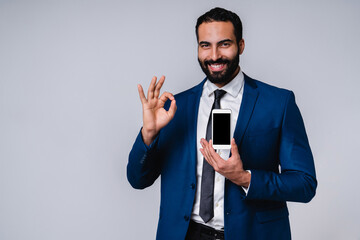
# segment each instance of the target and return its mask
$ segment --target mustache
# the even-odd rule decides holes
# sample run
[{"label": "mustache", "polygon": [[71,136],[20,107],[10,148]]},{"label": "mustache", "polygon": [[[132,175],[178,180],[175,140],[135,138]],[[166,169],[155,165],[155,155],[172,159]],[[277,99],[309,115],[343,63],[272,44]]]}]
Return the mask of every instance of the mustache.
[{"label": "mustache", "polygon": [[205,66],[206,65],[215,64],[228,64],[230,61],[226,59],[221,58],[219,59],[218,59],[214,61],[215,60],[210,60],[204,61]]}]

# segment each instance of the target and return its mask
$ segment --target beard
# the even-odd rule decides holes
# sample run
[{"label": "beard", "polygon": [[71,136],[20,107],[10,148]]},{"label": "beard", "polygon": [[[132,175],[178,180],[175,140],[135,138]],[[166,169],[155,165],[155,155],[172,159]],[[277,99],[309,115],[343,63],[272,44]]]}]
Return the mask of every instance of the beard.
[{"label": "beard", "polygon": [[[206,75],[208,80],[213,83],[216,84],[225,84],[231,81],[234,76],[233,76],[239,65],[239,51],[233,59],[220,58],[214,61],[213,60],[201,61],[198,57],[198,61],[200,65],[202,70],[205,74]],[[223,71],[215,72],[211,72],[208,66],[211,64],[225,64],[226,66],[224,70]]]}]

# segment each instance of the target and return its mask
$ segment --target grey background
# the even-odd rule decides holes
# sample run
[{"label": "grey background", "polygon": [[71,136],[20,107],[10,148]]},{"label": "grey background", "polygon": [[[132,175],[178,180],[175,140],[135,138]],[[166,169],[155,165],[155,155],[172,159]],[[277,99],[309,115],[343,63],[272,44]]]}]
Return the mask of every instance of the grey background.
[{"label": "grey background", "polygon": [[0,0],[0,239],[7,240],[29,239],[46,240],[71,239],[155,239],[159,207],[159,181],[145,191],[132,190],[126,179],[127,155],[142,124],[141,106],[135,84],[140,83],[147,87],[153,75],[167,75],[165,90],[175,93],[182,91],[198,83],[204,76],[197,62],[197,49],[194,27],[197,17],[214,6],[223,6],[239,14],[243,21],[246,47],[240,61],[242,70],[252,77],[277,86],[293,90],[303,115],[314,156],[319,184],[316,197],[309,204],[289,203],[293,239],[360,239],[359,174],[359,126],[360,118],[359,103],[360,1],[281,1],[219,1],[211,0],[189,1],[79,1],[20,1]]}]

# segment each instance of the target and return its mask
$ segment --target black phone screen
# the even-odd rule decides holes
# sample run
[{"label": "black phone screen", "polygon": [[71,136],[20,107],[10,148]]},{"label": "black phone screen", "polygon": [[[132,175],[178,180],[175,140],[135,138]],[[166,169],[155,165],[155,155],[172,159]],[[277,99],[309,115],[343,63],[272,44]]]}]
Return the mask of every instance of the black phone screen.
[{"label": "black phone screen", "polygon": [[218,145],[230,145],[230,118],[231,114],[229,113],[213,113],[213,144]]}]

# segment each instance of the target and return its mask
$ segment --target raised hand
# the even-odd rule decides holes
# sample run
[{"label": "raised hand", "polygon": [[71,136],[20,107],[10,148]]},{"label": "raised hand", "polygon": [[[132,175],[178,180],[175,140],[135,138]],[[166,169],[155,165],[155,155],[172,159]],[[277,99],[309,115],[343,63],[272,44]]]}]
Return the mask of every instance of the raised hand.
[{"label": "raised hand", "polygon": [[[143,110],[143,121],[142,136],[145,144],[150,145],[155,138],[159,131],[171,121],[175,114],[177,108],[175,99],[173,95],[169,92],[165,92],[159,97],[161,88],[165,80],[165,76],[162,76],[158,82],[156,77],[154,76],[151,81],[146,98],[142,87],[139,83],[138,86],[138,90]],[[164,108],[164,105],[168,98],[172,101],[169,109],[167,112]]]}]

